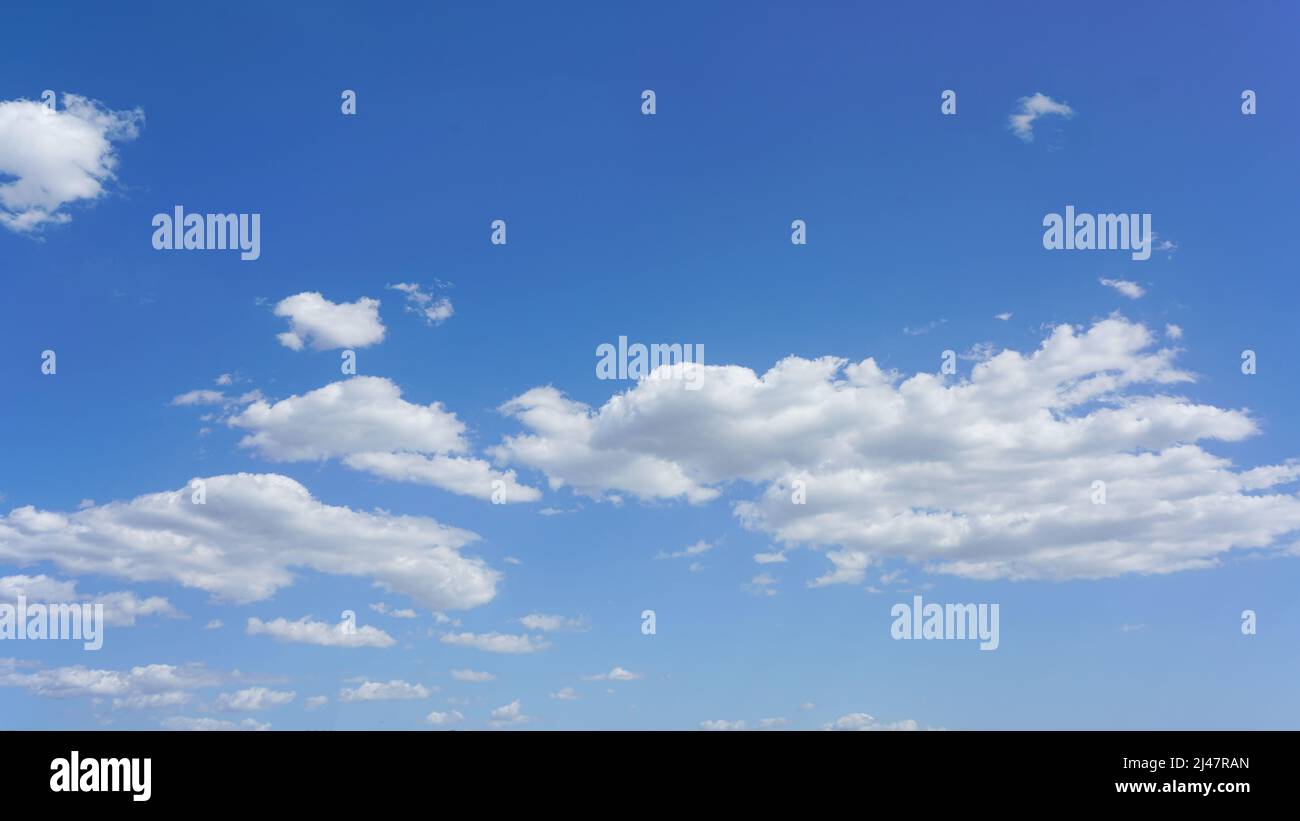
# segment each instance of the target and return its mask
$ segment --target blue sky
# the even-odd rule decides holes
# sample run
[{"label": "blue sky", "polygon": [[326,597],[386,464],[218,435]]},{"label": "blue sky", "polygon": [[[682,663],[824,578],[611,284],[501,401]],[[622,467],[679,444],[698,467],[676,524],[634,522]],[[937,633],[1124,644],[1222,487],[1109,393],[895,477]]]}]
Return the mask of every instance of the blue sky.
[{"label": "blue sky", "polygon": [[[161,4],[108,13],[22,3],[3,12],[11,37],[0,55],[0,107],[55,91],[135,126],[135,138],[113,140],[97,193],[60,201],[49,224],[0,231],[6,298],[0,313],[0,575],[166,599],[168,609],[107,630],[101,651],[72,642],[0,642],[0,715],[10,728],[149,727],[249,722],[276,728],[489,728],[535,728],[695,728],[710,722],[982,728],[1292,728],[1300,726],[1295,479],[1240,489],[1240,474],[1300,457],[1293,374],[1297,188],[1294,10],[1277,5],[1196,11],[1143,3],[1068,12],[1035,5],[870,9],[838,4],[656,4],[655,9],[469,3],[298,9],[232,4],[220,15]],[[418,451],[400,418],[316,417],[308,406],[284,427],[257,426],[257,412],[341,382],[340,349],[356,350],[358,375],[400,388],[397,417],[433,403],[463,425],[460,456],[536,490],[537,500],[495,505],[472,489],[385,478],[348,465],[334,444],[355,434],[370,452]],[[131,500],[238,473],[286,476],[324,505],[373,514],[355,551],[304,507],[301,536],[352,556],[346,573],[301,560],[255,524],[231,547],[233,523],[260,520],[218,493],[208,525],[130,512]],[[498,574],[483,601],[391,589],[398,574],[365,569],[393,551],[384,528],[403,515],[472,532],[478,539],[456,551]],[[703,344],[705,388],[668,394],[594,377],[597,345],[631,340]],[[1149,213],[1163,249],[1138,262],[1122,251],[1045,251],[1042,218],[1069,205],[1094,213]],[[1020,409],[1019,397],[1066,388],[1041,371],[956,394],[980,366],[1023,365],[1043,348],[1077,366],[1094,353],[1110,373],[1146,373],[1076,406]],[[1001,646],[986,653],[969,641],[892,641],[890,607],[919,593],[928,601],[999,603]],[[293,350],[276,339],[291,328],[274,306],[304,292],[343,306],[374,298],[383,342]],[[153,249],[151,219],[179,204],[189,211],[261,214],[261,255]],[[787,357],[873,360],[896,379],[843,412],[847,377],[768,402],[751,383]],[[335,622],[344,609],[394,639],[389,647],[321,646],[248,633],[248,619]],[[193,550],[227,551],[218,578],[258,577],[256,557],[293,575],[265,595],[190,576],[148,534]],[[553,409],[567,423],[594,417],[602,434],[585,446],[500,408],[547,385],[587,409]],[[30,161],[33,136],[0,117],[0,186],[72,167],[49,134],[50,162]],[[945,348],[964,355],[945,383],[922,385],[883,437],[880,413],[918,373],[936,374]],[[1023,99],[1041,92],[1073,113],[1039,117],[1027,142],[1008,127]],[[761,504],[769,487],[807,473],[810,513]],[[261,431],[336,454],[288,461],[242,440]],[[537,652],[496,652],[443,640],[459,634],[529,636]],[[350,701],[340,693],[367,681],[424,687],[418,697]],[[1106,536],[1088,536],[1090,479],[1110,481]],[[399,282],[455,307],[442,322],[409,311]],[[238,711],[224,695],[258,688],[291,700]],[[1107,406],[1165,420],[1156,434],[1134,434]],[[1185,468],[1190,490],[1176,488],[1183,447],[1231,463]],[[191,678],[174,688],[132,668],[169,664]],[[1125,460],[1145,453],[1167,461],[1162,485]],[[65,516],[55,532],[35,531],[26,508]],[[519,622],[532,614],[562,616],[571,626],[548,632]],[[837,552],[866,566],[827,584]],[[175,404],[193,390],[223,391],[219,405]],[[527,434],[543,439],[545,458],[508,444]],[[1045,424],[1055,421],[1098,414],[1083,433]],[[133,706],[128,698],[176,692],[172,703]],[[492,682],[457,681],[451,670],[491,672]],[[791,244],[791,220],[807,221],[807,245]],[[1139,285],[1140,299],[1099,283],[1102,278]],[[508,222],[508,244],[489,242],[494,219]],[[942,90],[957,91],[957,114],[940,114]],[[1242,610],[1258,613],[1258,634],[1241,634]],[[340,113],[342,90],[357,91],[357,114]],[[1258,114],[1241,114],[1242,89],[1257,93]],[[641,634],[642,610],[656,611],[656,635]],[[1257,352],[1258,373],[1240,372],[1244,349]],[[40,373],[45,349],[57,352],[57,374]],[[641,114],[642,90],[656,91],[655,115]],[[705,541],[696,557],[656,559]]]}]

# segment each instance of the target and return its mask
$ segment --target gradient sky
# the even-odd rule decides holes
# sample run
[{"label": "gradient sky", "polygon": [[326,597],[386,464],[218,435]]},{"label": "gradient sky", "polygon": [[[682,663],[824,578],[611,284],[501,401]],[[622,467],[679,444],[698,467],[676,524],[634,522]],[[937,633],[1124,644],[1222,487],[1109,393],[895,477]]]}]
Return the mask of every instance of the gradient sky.
[{"label": "gradient sky", "polygon": [[[1300,457],[1295,384],[1300,108],[1294,35],[1300,12],[1279,3],[1195,10],[1160,4],[861,7],[857,4],[658,3],[635,11],[604,4],[317,4],[309,10],[230,2],[217,11],[163,4],[86,11],[54,3],[5,5],[0,101],[37,100],[46,88],[145,116],[137,137],[113,146],[117,164],[101,195],[67,203],[68,221],[30,231],[0,230],[0,517],[25,507],[64,513],[184,487],[190,479],[243,472],[289,476],[324,504],[426,518],[479,535],[463,552],[501,573],[490,602],[444,613],[357,576],[295,566],[291,583],[256,601],[234,602],[172,577],[149,581],[83,568],[54,536],[44,561],[19,561],[0,518],[0,577],[45,575],[89,592],[165,597],[174,612],[111,628],[97,653],[72,642],[0,642],[0,724],[9,728],[155,728],[206,719],[294,728],[430,728],[429,712],[461,713],[455,729],[489,728],[495,710],[519,700],[520,728],[695,728],[713,720],[811,730],[854,714],[945,728],[1300,728],[1296,532],[1215,552],[1203,568],[1082,578],[1065,564],[1021,580],[940,571],[908,550],[881,553],[859,580],[821,585],[834,540],[787,545],[785,563],[755,562],[783,545],[777,532],[743,525],[735,505],[759,499],[769,482],[736,475],[704,480],[717,499],[644,498],[604,476],[603,496],[550,485],[555,471],[503,461],[541,500],[508,505],[351,469],[339,459],[276,461],[239,442],[250,432],[222,422],[239,408],[176,406],[173,398],[199,388],[284,400],[341,381],[338,350],[290,350],[276,340],[289,327],[272,306],[295,293],[318,292],[334,304],[379,299],[384,342],[357,350],[360,375],[392,380],[406,401],[454,412],[476,459],[528,429],[499,406],[544,385],[594,409],[633,385],[595,379],[596,345],[629,340],[704,344],[706,363],[766,372],[785,357],[868,359],[904,378],[937,371],[941,350],[1035,353],[1057,326],[1141,325],[1194,381],[1135,385],[1129,393],[1249,414],[1253,436],[1195,443],[1239,472]],[[1081,211],[1150,213],[1164,249],[1136,262],[1125,253],[1044,251],[1041,219],[1071,203]],[[890,640],[890,607],[920,591],[928,601],[999,603],[1002,646]],[[153,250],[151,218],[172,208],[261,214],[261,257]],[[249,618],[333,621],[346,609],[396,639],[392,647],[331,648],[247,634]],[[210,679],[172,706],[135,708],[85,684],[107,670],[121,697],[150,694],[125,672],[143,665],[200,665]],[[440,640],[460,632],[543,636],[547,649],[501,654]],[[1074,111],[1037,120],[1029,142],[1008,127],[1021,99],[1040,92]],[[345,702],[339,692],[362,681],[412,683],[429,691],[421,698]],[[407,312],[394,283],[415,283],[455,308],[441,324]],[[255,686],[295,696],[283,705],[239,712],[221,697]],[[519,623],[528,614],[561,615],[578,626],[547,633]],[[1006,480],[1013,496],[1053,473],[1041,462]],[[1297,486],[1267,488],[1288,522]],[[0,186],[13,180],[2,158],[21,153],[0,129]],[[695,558],[656,559],[704,540],[714,547]],[[1137,300],[1099,283],[1102,278],[1139,284]],[[489,244],[493,219],[508,221],[508,245]],[[807,220],[808,245],[790,244],[791,220]],[[452,669],[491,672],[495,681],[459,682]],[[340,114],[341,90],[357,90],[357,115]],[[957,115],[940,115],[942,90],[958,92]],[[409,620],[373,611],[376,602],[417,611]],[[40,374],[42,350],[58,352],[58,374]],[[1241,634],[1242,610],[1258,612],[1258,635]],[[1257,351],[1258,374],[1241,374],[1241,350]],[[1258,94],[1258,115],[1240,113],[1242,89]],[[641,115],[641,90],[657,92],[657,114]],[[657,635],[642,636],[640,613],[656,610]],[[898,441],[916,444],[932,433],[905,425]],[[951,383],[970,378],[978,359],[963,358]],[[695,414],[682,413],[681,440],[693,443]],[[1203,536],[1189,517],[1174,543]],[[752,429],[757,450],[781,432]],[[636,680],[594,680],[620,667]],[[1141,450],[1119,436],[1114,454]]]}]

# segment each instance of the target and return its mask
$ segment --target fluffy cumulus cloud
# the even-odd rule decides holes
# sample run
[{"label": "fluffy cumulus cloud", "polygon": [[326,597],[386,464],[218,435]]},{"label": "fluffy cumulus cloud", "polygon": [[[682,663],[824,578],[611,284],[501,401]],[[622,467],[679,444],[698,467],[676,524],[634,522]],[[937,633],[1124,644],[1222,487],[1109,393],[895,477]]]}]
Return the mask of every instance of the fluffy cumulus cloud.
[{"label": "fluffy cumulus cloud", "polygon": [[139,582],[166,581],[207,591],[224,600],[241,603],[263,600],[294,581],[294,569],[303,568],[327,574],[363,577],[432,609],[470,608],[492,600],[500,574],[478,559],[463,556],[460,549],[478,539],[474,533],[442,525],[431,518],[358,511],[317,501],[301,484],[280,474],[238,474],[203,478],[204,504],[194,503],[194,485],[66,513],[20,507],[0,517],[0,559],[21,564],[51,561],[69,573],[106,575]]},{"label": "fluffy cumulus cloud", "polygon": [[496,471],[485,461],[468,455],[471,446],[465,436],[465,425],[439,403],[420,405],[403,400],[400,388],[384,377],[359,376],[272,403],[264,400],[255,401],[227,421],[232,426],[250,431],[240,444],[273,461],[308,461],[338,458],[352,468],[387,479],[435,486],[452,492],[487,500],[497,492],[504,502],[529,502],[541,498],[539,490],[518,483],[514,471]]},{"label": "fluffy cumulus cloud", "polygon": [[306,617],[293,621],[282,618],[265,621],[252,616],[246,624],[247,635],[265,635],[280,642],[309,644],[319,646],[356,648],[361,647],[387,648],[395,644],[395,639],[383,630],[367,625],[358,627],[350,622],[342,622],[338,624],[329,624]]},{"label": "fluffy cumulus cloud", "polygon": [[[1257,422],[1246,412],[1196,403],[1171,391],[1194,380],[1144,326],[1113,315],[1086,328],[1058,325],[1029,355],[1006,349],[979,361],[965,377],[885,372],[872,360],[788,357],[761,376],[742,366],[705,365],[698,390],[686,391],[669,381],[645,380],[596,409],[568,399],[551,387],[533,389],[503,405],[529,432],[506,438],[495,451],[502,460],[544,471],[550,482],[598,499],[627,492],[646,500],[708,501],[730,483],[760,491],[734,507],[743,525],[770,534],[787,549],[803,546],[825,550],[833,568],[814,583],[861,583],[868,567],[885,558],[905,558],[934,571],[979,578],[1092,578],[1208,567],[1233,548],[1265,548],[1300,527],[1300,499],[1277,488],[1300,477],[1300,462],[1242,469],[1202,448],[1204,441],[1239,441],[1257,433]],[[1105,482],[1106,504],[1094,504],[1096,482]]]},{"label": "fluffy cumulus cloud", "polygon": [[1033,124],[1043,116],[1056,115],[1067,119],[1073,117],[1075,112],[1068,104],[1057,101],[1040,92],[1019,99],[1017,111],[1010,116],[1009,125],[1014,135],[1027,143],[1034,140]]},{"label": "fluffy cumulus cloud", "polygon": [[344,348],[361,348],[376,344],[384,340],[385,330],[378,313],[379,300],[363,297],[352,303],[333,303],[317,292],[303,292],[283,299],[274,306],[274,315],[289,319],[290,330],[278,335],[279,343],[297,352],[309,344],[314,350],[326,350]]},{"label": "fluffy cumulus cloud", "polygon": [[[644,380],[634,392],[613,397],[599,413],[593,413],[587,405],[566,398],[553,386],[535,388],[503,404],[501,411],[519,420],[531,433],[511,436],[490,451],[496,458],[543,470],[552,489],[570,486],[579,493],[601,500],[611,488],[626,491],[645,499],[685,498],[695,504],[717,499],[721,492],[692,479],[678,461],[657,455],[648,442],[620,441],[612,436],[610,421],[616,416],[626,420],[635,395],[647,396],[665,388],[694,396],[701,391],[682,392],[680,384],[662,380]],[[695,442],[689,429],[680,432]],[[683,405],[699,404],[688,399]]]},{"label": "fluffy cumulus cloud", "polygon": [[104,620],[107,625],[117,627],[133,626],[138,619],[152,616],[181,617],[180,613],[164,597],[152,596],[143,598],[130,591],[119,591],[90,595],[77,594],[75,581],[58,580],[44,575],[14,575],[0,578],[0,603],[16,604],[20,595],[29,603],[74,603],[99,604],[103,606]]},{"label": "fluffy cumulus cloud", "polygon": [[0,225],[18,233],[36,232],[48,225],[69,222],[68,205],[101,197],[114,177],[118,162],[116,145],[136,138],[145,121],[142,109],[114,111],[93,100],[66,92],[61,98],[62,107],[52,111],[40,102],[21,99],[0,101]]}]

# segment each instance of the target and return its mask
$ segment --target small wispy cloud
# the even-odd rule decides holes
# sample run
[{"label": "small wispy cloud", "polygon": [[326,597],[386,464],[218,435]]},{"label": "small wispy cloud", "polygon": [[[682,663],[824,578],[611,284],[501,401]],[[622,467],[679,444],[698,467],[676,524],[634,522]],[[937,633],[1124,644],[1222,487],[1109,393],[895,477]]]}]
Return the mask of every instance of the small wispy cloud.
[{"label": "small wispy cloud", "polygon": [[1138,299],[1145,295],[1145,289],[1136,283],[1131,281],[1117,279],[1099,278],[1100,284],[1114,289],[1124,296],[1130,299]]},{"label": "small wispy cloud", "polygon": [[742,584],[742,589],[755,595],[771,597],[777,595],[777,591],[775,587],[779,581],[768,573],[760,573],[752,578],[748,583]]},{"label": "small wispy cloud", "polygon": [[1067,103],[1059,102],[1039,91],[1031,96],[1019,98],[1017,111],[1010,116],[1009,125],[1013,133],[1024,142],[1032,142],[1034,138],[1033,124],[1043,116],[1054,115],[1070,118],[1076,113]]},{"label": "small wispy cloud", "polygon": [[1164,253],[1171,257],[1180,247],[1176,241],[1162,238],[1157,232],[1152,231],[1152,243],[1155,251]]},{"label": "small wispy cloud", "polygon": [[916,336],[928,333],[943,324],[947,322],[946,318],[932,321],[924,325],[914,328],[905,325],[902,331],[903,333],[910,336]]},{"label": "small wispy cloud", "polygon": [[520,618],[519,622],[524,625],[527,629],[545,632],[572,631],[582,631],[588,629],[588,624],[585,618],[581,617],[569,618],[558,615],[538,614],[531,614]]},{"label": "small wispy cloud", "polygon": [[481,634],[464,632],[459,634],[449,633],[441,635],[440,642],[447,644],[473,648],[489,652],[512,654],[524,654],[542,651],[550,646],[548,642],[526,634],[519,635],[503,634],[496,632]]},{"label": "small wispy cloud", "polygon": [[702,540],[700,540],[693,544],[681,550],[671,552],[661,551],[653,558],[658,560],[694,557],[701,555],[713,549],[716,544]]},{"label": "small wispy cloud", "polygon": [[583,679],[590,681],[633,681],[643,678],[644,674],[632,672],[620,666],[614,666],[609,672],[587,676]]},{"label": "small wispy cloud", "polygon": [[451,671],[453,679],[464,682],[473,682],[477,683],[494,681],[496,677],[493,673],[468,669],[455,669]]},{"label": "small wispy cloud", "polygon": [[[454,309],[450,300],[445,297],[437,297],[414,283],[398,283],[386,285],[387,289],[396,290],[403,293],[406,298],[406,311],[422,317],[427,324],[434,325],[440,324],[451,317],[454,313]],[[439,282],[440,286],[446,284]]]}]

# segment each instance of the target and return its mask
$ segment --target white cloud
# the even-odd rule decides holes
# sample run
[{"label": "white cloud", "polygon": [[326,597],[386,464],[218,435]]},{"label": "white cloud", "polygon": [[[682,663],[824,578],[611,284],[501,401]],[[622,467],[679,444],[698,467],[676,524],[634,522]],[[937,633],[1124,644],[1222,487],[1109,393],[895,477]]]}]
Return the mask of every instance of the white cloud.
[{"label": "white cloud", "polygon": [[523,654],[542,651],[551,645],[543,639],[530,636],[526,634],[516,635],[494,632],[483,634],[477,634],[469,632],[443,634],[440,639],[444,643],[458,646],[471,647],[489,652],[512,654]]},{"label": "white cloud", "polygon": [[30,602],[72,602],[80,598],[76,592],[76,582],[59,580],[43,575],[32,576],[19,575],[0,577],[0,603],[15,604],[20,596],[25,596]]},{"label": "white cloud", "polygon": [[707,720],[700,723],[700,729],[708,731],[741,731],[746,729],[746,722],[743,720],[734,721],[722,720]]},{"label": "white cloud", "polygon": [[397,290],[403,292],[406,297],[406,311],[421,316],[427,324],[434,325],[440,324],[454,314],[454,309],[449,299],[445,297],[437,298],[414,283],[400,283],[387,285],[389,289]]},{"label": "white cloud", "polygon": [[104,622],[108,626],[120,627],[133,626],[138,618],[151,616],[182,617],[181,613],[174,608],[166,598],[156,596],[141,598],[131,591],[119,591],[96,594],[77,594],[75,581],[62,581],[43,575],[32,576],[17,575],[0,578],[0,602],[16,604],[18,596],[24,596],[29,603],[81,603],[102,605]]},{"label": "white cloud", "polygon": [[355,626],[347,622],[332,624],[311,620],[308,616],[292,622],[280,617],[267,622],[255,617],[249,617],[246,629],[247,635],[266,635],[278,641],[336,647],[373,647],[384,648],[392,646],[396,642],[387,632],[371,626]]},{"label": "white cloud", "polygon": [[959,358],[965,361],[969,361],[982,362],[991,359],[996,353],[996,348],[992,342],[984,342],[976,343],[960,354]]},{"label": "white cloud", "polygon": [[558,700],[578,700],[579,696],[574,688],[570,686],[565,686],[558,691],[549,694],[550,698]]},{"label": "white cloud", "polygon": [[432,725],[441,726],[458,722],[463,720],[463,715],[458,711],[443,712],[433,711],[426,716],[426,721]]},{"label": "white cloud", "polygon": [[[1229,549],[1265,548],[1300,527],[1300,498],[1268,489],[1300,478],[1300,462],[1242,470],[1201,448],[1204,441],[1238,442],[1259,432],[1248,412],[1200,404],[1170,392],[1170,386],[1191,383],[1195,377],[1175,366],[1177,350],[1159,347],[1148,328],[1114,315],[1084,328],[1059,325],[1028,355],[1009,349],[973,366],[967,376],[948,378],[924,371],[909,378],[881,370],[874,360],[785,358],[762,376],[740,366],[708,365],[697,392],[649,379],[609,399],[599,410],[565,398],[553,387],[535,388],[502,406],[529,430],[494,449],[503,460],[543,470],[552,486],[568,485],[590,497],[629,492],[647,500],[680,498],[694,503],[717,497],[723,485],[760,488],[758,497],[736,502],[734,512],[746,527],[766,533],[787,548],[825,549],[834,569],[817,583],[862,583],[866,568],[886,557],[905,557],[928,570],[976,578],[1097,578],[1132,573],[1161,573],[1214,566]],[[1107,482],[1107,505],[1091,504],[1092,482]],[[807,504],[789,504],[795,479],[805,483]]]},{"label": "white cloud", "polygon": [[226,399],[224,392],[208,389],[198,389],[176,396],[170,403],[175,406],[220,405],[225,403]]},{"label": "white cloud", "polygon": [[161,725],[168,730],[195,731],[229,731],[233,730],[262,731],[270,730],[272,725],[249,718],[236,722],[205,717],[184,717],[174,716],[162,720]]},{"label": "white cloud", "polygon": [[778,594],[775,587],[778,583],[777,579],[767,573],[760,573],[752,578],[748,583],[742,585],[742,589],[756,595],[772,597]]},{"label": "white cloud", "polygon": [[501,727],[524,723],[533,719],[523,714],[520,701],[516,699],[510,703],[492,710],[490,723],[496,727]]},{"label": "white cloud", "polygon": [[164,710],[189,704],[193,699],[193,694],[178,690],[158,693],[146,694],[138,694],[112,698],[112,709],[117,710],[121,709],[136,710]]},{"label": "white cloud", "polygon": [[947,319],[938,319],[930,322],[916,328],[906,326],[902,329],[904,334],[911,336],[917,336],[926,334],[943,324],[947,322]]},{"label": "white cloud", "polygon": [[616,666],[608,672],[584,677],[585,680],[592,681],[621,681],[623,682],[637,680],[643,678],[644,674],[638,673],[634,673],[620,666]]},{"label": "white cloud", "polygon": [[1173,340],[1181,339],[1183,335],[1183,330],[1180,326],[1173,324],[1166,324],[1165,332],[1168,337]]},{"label": "white cloud", "polygon": [[369,578],[384,588],[434,609],[475,607],[492,599],[500,574],[477,559],[463,557],[458,550],[478,538],[474,533],[445,526],[429,518],[360,511],[320,503],[298,482],[277,474],[237,474],[205,478],[206,504],[193,504],[191,486],[63,514],[23,506],[0,518],[0,559],[22,563],[49,561],[72,573],[109,575],[137,581],[170,581],[209,592],[224,600],[245,603],[262,600],[293,582],[295,569]]},{"label": "white cloud", "polygon": [[219,629],[224,626],[224,622],[219,619],[212,619],[206,624],[204,629],[208,630],[212,630]]},{"label": "white cloud", "polygon": [[344,461],[348,466],[389,480],[431,485],[455,493],[485,500],[494,499],[494,482],[500,482],[501,498],[504,503],[537,501],[542,497],[539,490],[519,483],[513,470],[504,472],[494,471],[486,461],[474,458],[423,455],[415,453],[390,453],[368,452],[347,456]]},{"label": "white cloud", "polygon": [[275,461],[295,461],[318,460],[372,451],[460,452],[467,449],[464,424],[437,402],[424,406],[402,400],[400,388],[384,377],[358,376],[275,402],[257,401],[229,421],[232,426],[255,431],[241,440],[241,446],[254,449],[263,457]]},{"label": "white cloud", "polygon": [[876,731],[880,730],[903,731],[914,731],[919,729],[916,721],[910,719],[882,724],[869,714],[859,712],[844,715],[832,722],[825,724],[823,729],[828,730],[853,731]]},{"label": "white cloud", "polygon": [[314,710],[319,709],[327,705],[329,701],[329,697],[322,695],[308,697],[305,701],[305,710]]},{"label": "white cloud", "polygon": [[1145,290],[1135,282],[1117,279],[1099,278],[1100,284],[1114,289],[1124,296],[1130,299],[1138,299],[1145,295]]},{"label": "white cloud", "polygon": [[136,666],[126,670],[96,669],[79,665],[49,668],[10,658],[0,658],[0,687],[18,687],[45,698],[112,698],[114,707],[134,709],[175,705],[188,701],[191,691],[220,685],[223,679],[200,664],[183,665],[155,664]]},{"label": "white cloud", "polygon": [[143,599],[130,591],[117,591],[86,596],[85,601],[103,604],[105,623],[111,626],[133,626],[139,618],[154,616],[163,616],[171,618],[180,618],[185,617],[167,599],[159,596],[151,596]]},{"label": "white cloud", "polygon": [[309,345],[316,350],[327,350],[343,348],[362,348],[382,342],[386,330],[378,315],[379,301],[365,296],[352,303],[333,303],[317,292],[303,292],[281,300],[273,309],[275,315],[289,319],[290,331],[279,334],[277,338],[285,347],[298,351]]},{"label": "white cloud", "polygon": [[357,687],[340,689],[339,701],[346,703],[367,701],[423,699],[429,697],[430,691],[425,685],[409,683],[401,680],[392,680],[386,683],[382,682],[366,681]]},{"label": "white cloud", "polygon": [[500,481],[506,502],[528,502],[540,499],[540,491],[517,482],[514,471],[497,472],[484,460],[457,455],[470,450],[463,422],[437,402],[424,406],[404,401],[399,387],[384,377],[358,376],[276,402],[256,401],[227,421],[229,425],[251,431],[239,444],[272,461],[312,461],[339,457],[350,467],[387,479],[433,485],[449,491],[487,500],[493,498],[494,482]]},{"label": "white cloud", "polygon": [[661,551],[654,557],[657,559],[669,559],[691,557],[701,555],[711,550],[716,546],[712,543],[703,540],[699,540],[695,543],[682,550],[670,552]]},{"label": "white cloud", "polygon": [[255,711],[269,709],[287,704],[294,700],[296,693],[292,691],[278,691],[263,687],[251,687],[231,693],[222,693],[217,696],[214,705],[217,710],[229,712],[236,711]]},{"label": "white cloud", "polygon": [[48,224],[67,223],[71,218],[65,206],[81,201],[92,201],[105,194],[105,186],[114,179],[118,160],[114,145],[135,139],[144,123],[143,109],[114,111],[93,100],[66,92],[61,98],[62,108],[51,111],[39,102],[24,99],[0,101],[0,180],[10,179],[0,183],[0,225],[19,233],[38,231]]},{"label": "white cloud", "polygon": [[535,614],[530,614],[519,619],[520,623],[524,625],[527,629],[545,632],[570,631],[581,631],[588,629],[588,624],[585,618],[570,618],[557,615]]},{"label": "white cloud", "polygon": [[489,682],[495,680],[496,676],[493,673],[476,671],[469,669],[454,669],[451,672],[453,678],[458,681],[469,682]]},{"label": "white cloud", "polygon": [[417,611],[409,608],[393,609],[383,602],[369,604],[370,609],[381,614],[388,615],[395,618],[408,619],[413,619],[418,617]]},{"label": "white cloud", "polygon": [[786,718],[780,717],[773,718],[767,718],[759,720],[759,729],[773,729],[785,726],[789,724],[789,722]]},{"label": "white cloud", "polygon": [[1058,115],[1068,119],[1074,115],[1074,111],[1068,104],[1056,101],[1050,97],[1041,93],[1036,93],[1031,96],[1019,98],[1018,111],[1010,116],[1009,125],[1014,134],[1025,142],[1030,142],[1034,139],[1033,124],[1039,118],[1048,115]]},{"label": "white cloud", "polygon": [[[502,412],[515,417],[534,433],[508,437],[503,444],[489,451],[500,460],[511,460],[546,472],[553,490],[569,484],[578,492],[596,499],[603,498],[602,488],[617,487],[647,499],[659,499],[683,496],[692,503],[702,503],[719,497],[719,491],[701,486],[690,478],[673,462],[633,450],[638,444],[630,440],[620,443],[602,434],[600,417],[591,415],[588,406],[565,398],[558,390],[550,386],[535,388],[501,406]],[[634,391],[645,385],[666,386],[669,382],[661,380],[644,380]],[[607,407],[622,405],[620,396],[611,399]],[[680,391],[684,394],[697,394],[701,391]]]},{"label": "white cloud", "polygon": [[1003,312],[1003,313],[996,314],[994,318],[1001,321],[1007,321],[1011,319],[1013,315],[1011,312]]}]

